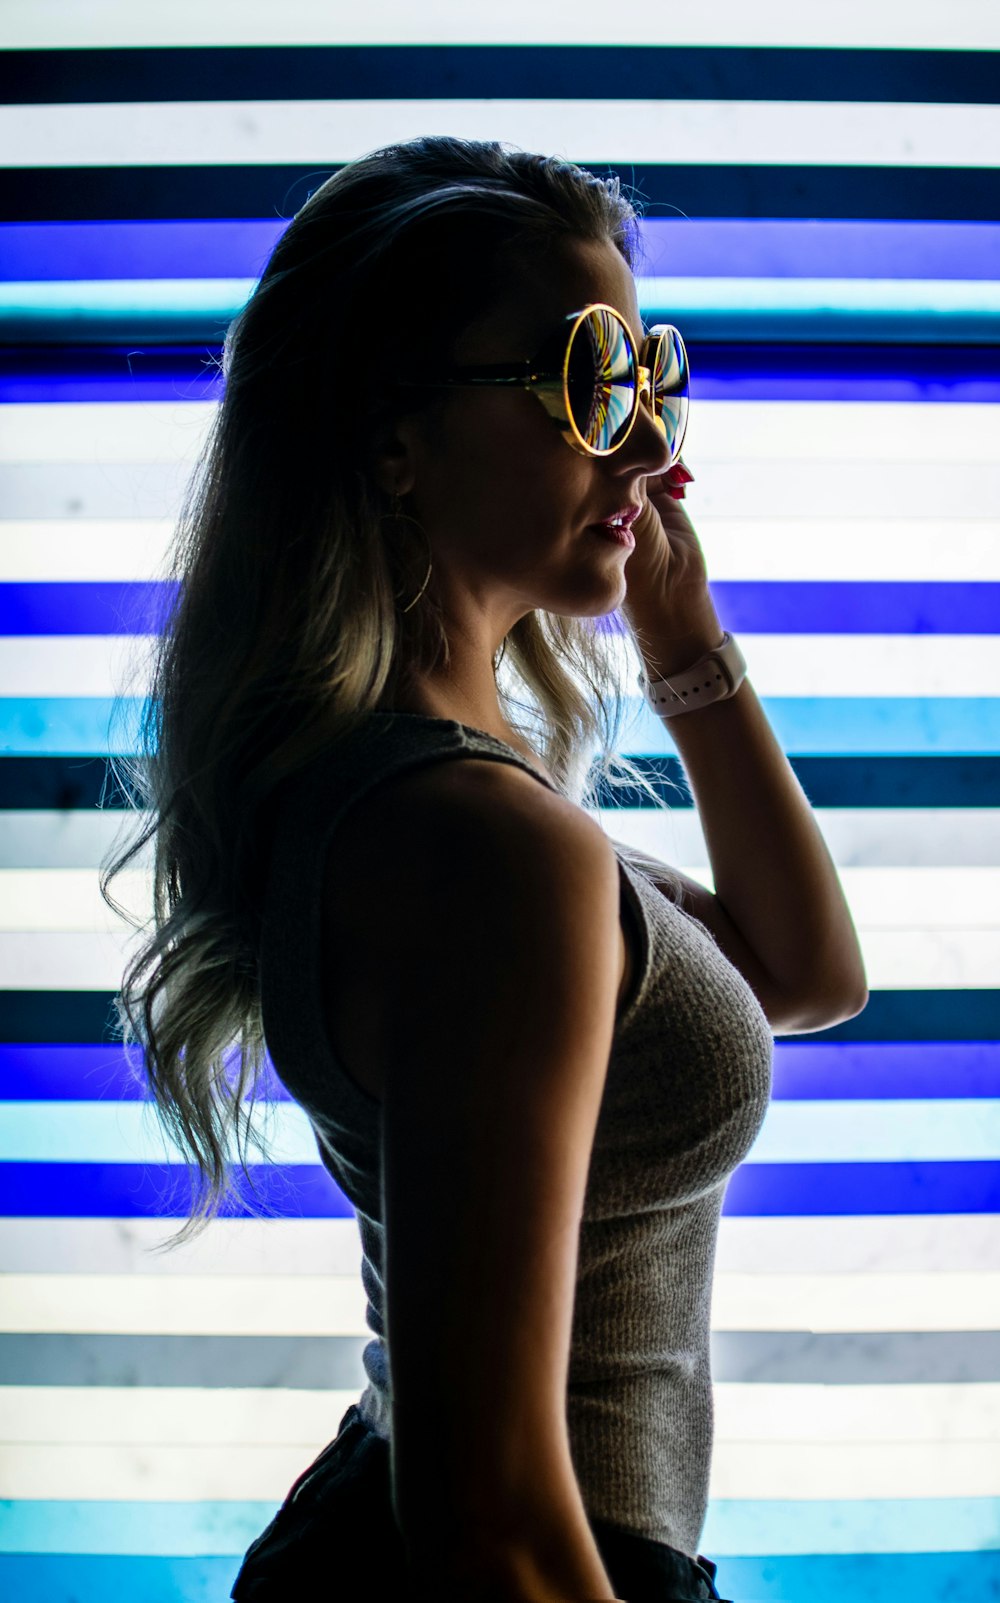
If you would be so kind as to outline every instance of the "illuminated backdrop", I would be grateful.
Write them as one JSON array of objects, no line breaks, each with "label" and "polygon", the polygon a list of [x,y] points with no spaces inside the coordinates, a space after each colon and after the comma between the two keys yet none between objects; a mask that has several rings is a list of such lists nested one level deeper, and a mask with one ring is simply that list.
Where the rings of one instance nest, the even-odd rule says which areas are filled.
[{"label": "illuminated backdrop", "polygon": [[[164,595],[156,579],[178,499],[218,391],[207,363],[286,219],[334,165],[389,139],[426,131],[495,136],[619,171],[646,201],[643,313],[678,321],[690,344],[695,398],[686,457],[698,479],[687,502],[704,539],[720,605],[836,855],[861,931],[874,995],[861,1018],[815,1037],[778,1042],[774,1108],[726,1198],[714,1308],[717,1446],[705,1551],[719,1560],[723,1594],[754,1600],[980,1600],[1000,1590],[1000,1248],[995,1217],[1000,1197],[1000,649],[1000,222],[1000,19],[990,6],[834,8],[703,6],[681,20],[646,2],[628,8],[507,4],[501,17],[460,4],[333,6],[61,4],[47,0],[3,12],[0,209],[0,1099],[0,1594],[16,1603],[193,1603],[226,1596],[238,1556],[358,1391],[364,1328],[356,1231],[292,1105],[274,1104],[278,1168],[261,1178],[279,1219],[225,1218],[183,1253],[151,1256],[183,1194],[129,1065],[103,1037],[121,964],[121,933],[102,909],[95,871],[122,813],[98,807],[123,656],[157,621]],[[704,875],[706,855],[693,812],[604,811],[608,831]],[[667,733],[637,699],[626,749],[675,775]]]}]

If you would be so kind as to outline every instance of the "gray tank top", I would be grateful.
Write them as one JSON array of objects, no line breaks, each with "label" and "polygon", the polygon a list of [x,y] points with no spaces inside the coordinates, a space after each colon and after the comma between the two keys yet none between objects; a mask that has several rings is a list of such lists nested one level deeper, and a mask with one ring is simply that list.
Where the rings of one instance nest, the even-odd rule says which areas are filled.
[{"label": "gray tank top", "polygon": [[[747,1153],[762,1123],[770,1090],[772,1035],[754,994],[702,925],[656,889],[625,847],[616,843],[622,894],[639,936],[638,971],[616,1025],[589,1169],[581,1227],[567,1399],[571,1454],[588,1515],[696,1555],[706,1512],[712,1440],[712,1393],[709,1360],[710,1301],[718,1222],[726,1180]],[[368,1382],[358,1404],[365,1423],[387,1440],[391,1433],[391,1358],[385,1338],[385,1240],[381,1176],[381,1105],[351,1078],[331,1050],[323,1015],[320,965],[323,869],[341,817],[381,780],[416,766],[468,757],[513,763],[549,783],[529,761],[501,740],[457,722],[411,714],[379,712],[294,779],[276,812],[260,944],[264,1034],[278,1075],[312,1122],[322,1161],[355,1208],[362,1250],[362,1277],[372,1338],[362,1355]]]}]

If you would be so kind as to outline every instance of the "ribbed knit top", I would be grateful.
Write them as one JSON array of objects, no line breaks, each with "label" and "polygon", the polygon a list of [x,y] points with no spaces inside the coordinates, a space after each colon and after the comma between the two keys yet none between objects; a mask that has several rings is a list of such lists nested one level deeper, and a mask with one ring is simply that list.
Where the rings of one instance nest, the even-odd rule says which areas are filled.
[{"label": "ribbed knit top", "polygon": [[[566,1412],[573,1460],[587,1514],[696,1555],[706,1512],[712,1439],[709,1327],[714,1254],[725,1181],[749,1150],[763,1120],[770,1089],[772,1036],[754,994],[700,922],[673,903],[631,861],[629,848],[615,843],[623,896],[639,933],[638,973],[633,975],[630,1000],[617,1020],[590,1162],[580,1234]],[[388,775],[434,762],[472,758],[514,763],[549,785],[537,768],[505,742],[455,721],[380,711],[288,785],[274,822],[260,952],[264,1032],[277,1073],[312,1122],[322,1162],[352,1203],[358,1220],[371,1340],[362,1355],[368,1382],[358,1405],[366,1423],[387,1440],[391,1434],[391,1359],[385,1336],[385,1241],[381,1154],[381,1104],[352,1080],[331,1049],[322,1006],[321,899],[325,862],[345,812]]]}]

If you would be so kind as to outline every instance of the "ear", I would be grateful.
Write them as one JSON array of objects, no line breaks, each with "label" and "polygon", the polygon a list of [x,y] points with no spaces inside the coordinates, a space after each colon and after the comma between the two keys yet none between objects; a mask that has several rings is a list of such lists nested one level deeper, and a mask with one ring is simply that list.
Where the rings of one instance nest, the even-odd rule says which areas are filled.
[{"label": "ear", "polygon": [[390,425],[376,444],[373,457],[374,475],[379,486],[387,495],[401,497],[410,493],[415,487],[417,476],[417,435],[412,418],[402,418]]}]

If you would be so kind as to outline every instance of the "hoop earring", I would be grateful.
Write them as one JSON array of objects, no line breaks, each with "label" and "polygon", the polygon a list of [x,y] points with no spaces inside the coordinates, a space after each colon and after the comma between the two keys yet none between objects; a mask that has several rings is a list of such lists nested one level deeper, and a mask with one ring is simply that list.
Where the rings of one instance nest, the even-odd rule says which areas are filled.
[{"label": "hoop earring", "polygon": [[[425,577],[421,586],[417,593],[409,603],[399,609],[404,614],[410,611],[419,601],[425,592],[431,577],[433,562],[429,541],[423,528],[417,519],[402,511],[399,495],[394,495],[392,508],[388,516],[397,521],[412,524],[419,532],[427,546],[428,558],[428,565]],[[399,601],[403,591],[394,591],[394,599]]]}]

